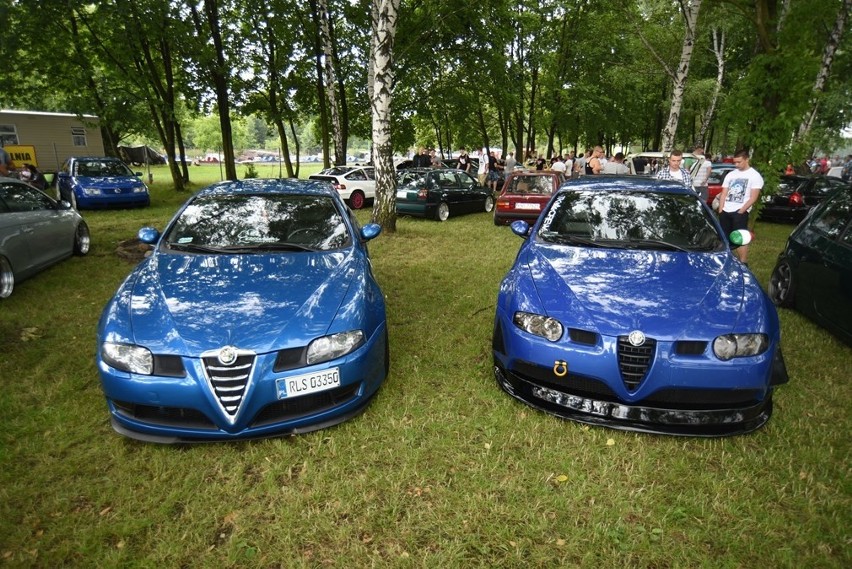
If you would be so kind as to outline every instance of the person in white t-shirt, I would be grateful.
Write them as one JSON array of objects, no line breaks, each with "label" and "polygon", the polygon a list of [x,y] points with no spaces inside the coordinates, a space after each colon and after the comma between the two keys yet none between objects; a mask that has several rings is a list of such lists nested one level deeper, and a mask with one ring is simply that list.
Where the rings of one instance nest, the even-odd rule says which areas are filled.
[{"label": "person in white t-shirt", "polygon": [[551,165],[550,170],[557,173],[560,177],[560,180],[564,180],[566,169],[566,165],[563,161],[561,156],[557,156]]},{"label": "person in white t-shirt", "polygon": [[[763,187],[764,181],[762,177],[749,163],[749,153],[742,149],[735,154],[733,160],[735,168],[724,177],[720,195],[719,210],[719,221],[726,238],[735,230],[748,230],[749,214],[753,205],[759,198],[760,191]],[[742,263],[747,263],[748,245],[743,245],[733,250]]]}]

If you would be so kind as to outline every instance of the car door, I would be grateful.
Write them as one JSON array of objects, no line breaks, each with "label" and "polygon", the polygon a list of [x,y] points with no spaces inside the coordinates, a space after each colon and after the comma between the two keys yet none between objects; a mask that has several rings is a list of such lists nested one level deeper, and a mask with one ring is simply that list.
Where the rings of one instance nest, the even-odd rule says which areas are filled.
[{"label": "car door", "polygon": [[70,194],[72,187],[72,178],[71,176],[72,160],[68,159],[63,165],[62,168],[58,171],[55,183],[57,191],[57,199],[70,201]]},{"label": "car door", "polygon": [[450,171],[437,171],[433,173],[432,179],[437,187],[437,193],[439,196],[439,202],[445,202],[449,207],[451,215],[457,215],[464,212],[465,205],[458,179],[454,172]]},{"label": "car door", "polygon": [[811,229],[816,235],[812,243],[817,254],[810,255],[802,261],[801,272],[805,286],[811,289],[810,293],[813,310],[819,317],[837,328],[844,329],[852,335],[852,192],[845,191],[833,195],[830,203],[811,220]]},{"label": "car door", "polygon": [[375,189],[376,185],[375,176],[375,169],[372,167],[364,167],[363,170],[365,176],[364,187],[365,194],[367,198],[375,198]]},{"label": "car door", "polygon": [[[25,274],[31,271],[35,271],[72,254],[75,227],[70,212],[58,210],[55,202],[39,191],[25,184],[17,183],[4,183],[2,190],[2,198],[8,210],[3,216],[8,218],[9,227],[14,226],[15,241],[22,239],[26,244],[17,243],[14,247],[17,255],[25,251],[26,260],[19,259],[17,266],[13,263],[14,272]],[[27,268],[22,270],[17,267]]]},{"label": "car door", "polygon": [[459,205],[459,209],[465,213],[469,213],[482,210],[484,203],[484,193],[486,189],[479,186],[478,181],[468,174],[463,172],[458,172],[455,174]]}]

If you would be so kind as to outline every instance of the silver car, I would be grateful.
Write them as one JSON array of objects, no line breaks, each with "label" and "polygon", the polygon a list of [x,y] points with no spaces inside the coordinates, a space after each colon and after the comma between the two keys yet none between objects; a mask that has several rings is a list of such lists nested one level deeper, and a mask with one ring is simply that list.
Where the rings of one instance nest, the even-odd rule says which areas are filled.
[{"label": "silver car", "polygon": [[32,186],[12,178],[0,177],[0,299],[11,296],[16,281],[20,281],[72,255],[86,255],[90,247],[90,233],[87,225],[80,215],[66,202],[57,202]]}]

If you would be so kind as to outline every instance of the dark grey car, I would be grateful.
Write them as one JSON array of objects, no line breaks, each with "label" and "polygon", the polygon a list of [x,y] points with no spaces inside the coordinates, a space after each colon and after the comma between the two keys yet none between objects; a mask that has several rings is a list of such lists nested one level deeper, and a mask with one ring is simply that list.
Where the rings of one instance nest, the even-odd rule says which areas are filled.
[{"label": "dark grey car", "polygon": [[79,214],[66,202],[57,202],[42,192],[23,182],[10,178],[0,177],[0,298],[6,298],[12,294],[16,281],[20,281],[74,254],[83,256],[89,252],[90,236],[88,226]]}]

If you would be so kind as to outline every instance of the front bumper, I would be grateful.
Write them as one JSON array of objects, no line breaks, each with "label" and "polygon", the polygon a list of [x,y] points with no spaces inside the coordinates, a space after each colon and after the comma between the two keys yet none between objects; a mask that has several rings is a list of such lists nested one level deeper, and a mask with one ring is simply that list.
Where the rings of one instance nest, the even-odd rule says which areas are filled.
[{"label": "front bumper", "polygon": [[[200,363],[196,359],[183,358],[186,377],[141,376],[117,371],[107,365],[98,357],[102,388],[106,397],[113,429],[118,433],[142,441],[164,443],[188,443],[255,439],[309,432],[341,423],[361,413],[376,394],[388,371],[386,327],[382,325],[373,334],[368,342],[347,356],[308,368],[301,368],[278,372],[271,371],[276,357],[276,352],[258,355],[240,408],[233,421],[229,422],[204,378]],[[333,389],[300,396],[278,399],[276,380],[321,368],[339,367],[342,385]]]},{"label": "front bumper", "polygon": [[568,419],[583,423],[608,427],[621,430],[681,436],[714,437],[744,434],[759,429],[768,421],[772,413],[772,390],[763,399],[750,405],[708,409],[666,408],[604,400],[587,395],[560,390],[554,385],[546,385],[532,381],[505,369],[495,360],[494,372],[498,385],[511,396],[537,409]]}]

